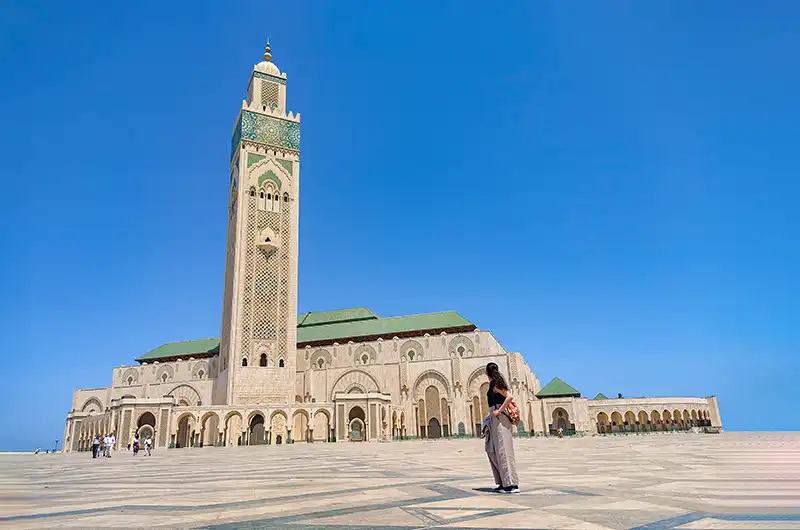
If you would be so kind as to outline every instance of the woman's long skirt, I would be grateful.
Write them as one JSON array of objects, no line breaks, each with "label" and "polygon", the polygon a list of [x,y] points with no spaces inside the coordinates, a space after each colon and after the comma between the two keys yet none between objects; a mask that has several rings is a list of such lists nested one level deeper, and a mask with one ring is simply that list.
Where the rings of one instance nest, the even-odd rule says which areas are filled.
[{"label": "woman's long skirt", "polygon": [[[485,440],[485,448],[496,483],[502,487],[519,486],[512,437],[513,424],[505,414],[501,414],[497,417],[490,413],[490,424]],[[499,408],[495,406],[492,410]]]}]

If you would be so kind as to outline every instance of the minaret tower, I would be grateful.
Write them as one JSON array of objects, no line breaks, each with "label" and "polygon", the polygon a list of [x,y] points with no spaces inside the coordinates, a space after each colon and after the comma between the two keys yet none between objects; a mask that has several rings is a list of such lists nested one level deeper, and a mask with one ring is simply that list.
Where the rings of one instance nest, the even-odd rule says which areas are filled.
[{"label": "minaret tower", "polygon": [[220,369],[213,395],[214,404],[249,405],[286,405],[294,402],[295,389],[297,301],[300,116],[286,110],[287,77],[273,62],[269,43],[267,43],[263,61],[255,65],[250,76],[248,90],[233,129],[230,164],[230,188],[222,331],[220,350]]}]

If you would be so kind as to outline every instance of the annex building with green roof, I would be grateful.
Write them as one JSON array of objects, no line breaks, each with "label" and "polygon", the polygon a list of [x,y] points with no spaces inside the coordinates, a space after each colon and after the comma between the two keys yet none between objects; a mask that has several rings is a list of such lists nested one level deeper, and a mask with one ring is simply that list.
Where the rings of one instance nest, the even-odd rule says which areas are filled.
[{"label": "annex building with green roof", "polygon": [[[403,316],[379,315],[365,307],[298,312],[298,258],[300,186],[300,115],[287,108],[288,76],[275,65],[268,43],[262,59],[248,74],[244,101],[232,110],[233,125],[230,148],[221,145],[221,156],[229,155],[229,174],[219,176],[229,182],[227,211],[219,213],[220,223],[227,223],[221,326],[204,337],[180,337],[132,355],[135,364],[113,368],[110,387],[75,390],[63,437],[65,451],[90,450],[93,435],[114,431],[118,448],[126,448],[136,436],[153,439],[155,447],[170,448],[336,442],[392,441],[400,439],[478,436],[488,411],[486,364],[496,362],[508,383],[522,417],[514,432],[520,435],[548,435],[556,431],[597,432],[604,413],[610,420],[615,411],[605,399],[588,400],[558,377],[541,389],[539,380],[519,352],[507,351],[493,335],[452,309]],[[720,424],[714,398],[669,398],[670,419],[685,408],[692,426]],[[655,414],[649,402],[630,407],[634,414]]]}]

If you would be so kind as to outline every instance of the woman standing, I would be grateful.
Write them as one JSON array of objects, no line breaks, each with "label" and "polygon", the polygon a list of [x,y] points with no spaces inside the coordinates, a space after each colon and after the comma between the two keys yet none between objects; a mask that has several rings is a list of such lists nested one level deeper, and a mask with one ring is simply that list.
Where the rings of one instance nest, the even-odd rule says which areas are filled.
[{"label": "woman standing", "polygon": [[485,447],[495,481],[498,485],[496,491],[503,493],[519,493],[518,481],[512,436],[512,422],[504,412],[511,402],[513,397],[509,391],[507,383],[499,371],[497,363],[489,362],[486,367],[486,373],[490,382],[487,397],[489,409],[489,427],[485,442]]}]

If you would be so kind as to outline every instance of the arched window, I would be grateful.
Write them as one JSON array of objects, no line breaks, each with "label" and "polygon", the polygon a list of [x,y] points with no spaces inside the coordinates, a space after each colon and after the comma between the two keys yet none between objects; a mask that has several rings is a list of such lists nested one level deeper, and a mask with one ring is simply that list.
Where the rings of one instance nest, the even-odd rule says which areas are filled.
[{"label": "arched window", "polygon": [[281,359],[279,361],[279,366],[280,368],[284,368],[285,366],[284,361],[285,360]]},{"label": "arched window", "polygon": [[288,192],[285,192],[283,198],[284,198],[284,202],[287,203],[289,202],[289,196]]},{"label": "arched window", "polygon": [[413,350],[409,350],[408,352],[408,356],[409,360],[413,361],[415,353]]},{"label": "arched window", "polygon": [[321,369],[325,366],[324,365],[325,362],[323,358],[319,358],[317,362],[319,369]]},{"label": "arched window", "polygon": [[133,377],[128,377],[127,382],[128,385],[132,385],[133,383]]},{"label": "arched window", "polygon": [[266,208],[266,204],[265,193],[263,189],[259,191],[258,202],[257,208],[260,210],[265,210]]},{"label": "arched window", "polygon": [[246,367],[248,366],[247,358],[242,358],[241,366]]},{"label": "arched window", "polygon": [[201,378],[203,378],[204,372],[205,371],[201,370],[198,373],[198,377]]},{"label": "arched window", "polygon": [[260,356],[259,366],[264,367],[268,366],[267,365],[267,357],[265,353],[262,353]]},{"label": "arched window", "polygon": [[368,355],[366,353],[362,355],[361,360],[363,364],[367,364],[369,359]]},{"label": "arched window", "polygon": [[166,382],[168,378],[168,376],[165,372],[162,376],[162,382]]},{"label": "arched window", "polygon": [[253,187],[252,186],[249,190],[249,196],[251,197],[255,197],[256,195],[255,188]]}]

